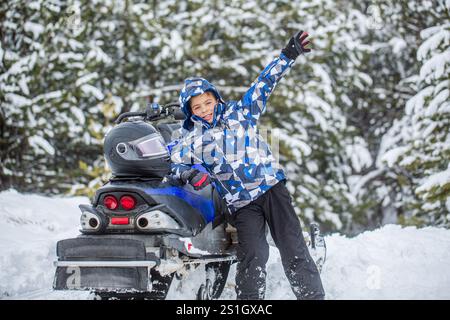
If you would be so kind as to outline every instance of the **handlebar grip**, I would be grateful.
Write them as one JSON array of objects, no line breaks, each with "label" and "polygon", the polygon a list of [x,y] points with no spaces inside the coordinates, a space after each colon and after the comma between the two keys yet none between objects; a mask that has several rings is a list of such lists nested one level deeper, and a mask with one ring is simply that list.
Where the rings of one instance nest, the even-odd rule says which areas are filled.
[{"label": "handlebar grip", "polygon": [[176,102],[172,103],[170,103],[163,106],[166,108],[172,107],[176,107],[180,108],[181,107],[180,103]]},{"label": "handlebar grip", "polygon": [[146,113],[144,112],[127,112],[120,115],[119,116],[116,120],[115,123],[117,124],[121,123],[123,119],[130,117],[136,116],[140,116],[145,117],[146,115]]},{"label": "handlebar grip", "polygon": [[[125,118],[132,117],[142,117],[148,120],[151,120],[149,116],[151,115],[151,111],[150,113],[147,109],[146,112],[126,112],[122,114],[119,115],[115,122],[116,124],[120,124]],[[173,114],[176,120],[184,120],[185,116],[183,112],[181,111],[179,103],[170,103],[168,104],[163,106],[163,109],[166,110],[170,108],[174,108],[169,111],[169,112]],[[158,116],[160,115],[156,114],[156,118],[160,117]]]}]

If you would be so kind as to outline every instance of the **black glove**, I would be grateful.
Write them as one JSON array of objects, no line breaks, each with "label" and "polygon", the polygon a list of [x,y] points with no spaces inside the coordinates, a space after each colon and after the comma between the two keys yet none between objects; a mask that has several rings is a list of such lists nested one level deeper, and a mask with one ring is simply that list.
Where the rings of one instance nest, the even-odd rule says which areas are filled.
[{"label": "black glove", "polygon": [[307,44],[311,42],[305,39],[309,36],[307,32],[299,31],[295,36],[290,39],[288,44],[281,52],[289,58],[295,60],[300,54],[309,52],[312,50],[308,48],[305,48]]},{"label": "black glove", "polygon": [[181,179],[184,183],[188,183],[192,185],[196,191],[204,188],[205,187],[210,184],[210,178],[208,174],[200,171],[197,169],[192,168],[181,173]]}]

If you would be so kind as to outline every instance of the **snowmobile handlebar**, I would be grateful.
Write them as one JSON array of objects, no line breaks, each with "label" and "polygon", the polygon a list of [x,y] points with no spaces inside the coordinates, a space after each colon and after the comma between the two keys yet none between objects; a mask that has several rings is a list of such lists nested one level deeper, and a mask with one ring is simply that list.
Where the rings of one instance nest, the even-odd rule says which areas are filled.
[{"label": "snowmobile handlebar", "polygon": [[121,123],[124,119],[132,117],[141,117],[145,119],[143,120],[149,121],[153,121],[157,120],[173,115],[176,120],[184,120],[185,116],[180,107],[180,103],[171,103],[164,105],[160,105],[156,103],[147,104],[145,112],[126,112],[119,115],[115,122],[117,124]]}]

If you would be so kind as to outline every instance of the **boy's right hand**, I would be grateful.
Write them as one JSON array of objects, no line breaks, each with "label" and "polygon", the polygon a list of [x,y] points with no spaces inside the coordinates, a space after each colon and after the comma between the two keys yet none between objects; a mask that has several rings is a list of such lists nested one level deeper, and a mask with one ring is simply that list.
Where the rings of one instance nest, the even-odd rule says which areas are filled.
[{"label": "boy's right hand", "polygon": [[188,183],[192,185],[193,186],[195,190],[200,190],[210,184],[210,178],[208,174],[203,172],[201,172],[197,169],[193,168],[183,172],[181,175],[181,179],[184,183]]}]

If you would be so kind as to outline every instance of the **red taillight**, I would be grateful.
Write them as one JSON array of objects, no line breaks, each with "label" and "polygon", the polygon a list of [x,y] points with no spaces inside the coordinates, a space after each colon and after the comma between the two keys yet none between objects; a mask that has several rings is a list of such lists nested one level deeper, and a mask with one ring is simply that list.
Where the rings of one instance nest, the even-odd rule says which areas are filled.
[{"label": "red taillight", "polygon": [[136,203],[135,199],[131,196],[127,195],[121,197],[120,201],[122,208],[126,210],[130,210],[134,208],[136,204]]},{"label": "red taillight", "polygon": [[116,225],[125,225],[129,224],[129,218],[127,217],[112,217],[111,220],[111,224]]},{"label": "red taillight", "polygon": [[109,195],[104,198],[104,204],[108,209],[113,210],[117,209],[118,205],[118,203],[117,199],[113,196]]}]

